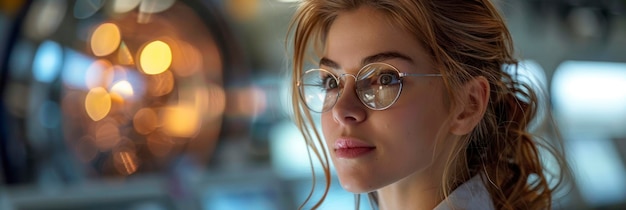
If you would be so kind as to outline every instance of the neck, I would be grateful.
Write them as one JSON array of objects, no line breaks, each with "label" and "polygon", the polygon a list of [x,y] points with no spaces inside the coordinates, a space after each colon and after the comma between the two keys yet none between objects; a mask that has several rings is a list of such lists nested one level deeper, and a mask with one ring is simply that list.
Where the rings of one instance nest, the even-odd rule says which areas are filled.
[{"label": "neck", "polygon": [[441,175],[430,174],[424,171],[410,175],[402,180],[382,188],[377,191],[378,194],[379,206],[381,210],[406,209],[427,210],[431,210],[439,204],[443,200],[441,194],[441,182],[442,180]]}]

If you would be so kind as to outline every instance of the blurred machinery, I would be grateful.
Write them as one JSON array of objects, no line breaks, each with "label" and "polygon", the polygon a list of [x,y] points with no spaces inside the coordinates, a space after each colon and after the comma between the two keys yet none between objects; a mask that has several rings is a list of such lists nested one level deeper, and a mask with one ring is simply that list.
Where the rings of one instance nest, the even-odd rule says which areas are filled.
[{"label": "blurred machinery", "polygon": [[[228,167],[233,156],[215,149],[229,144],[240,145],[251,138],[251,122],[255,109],[255,89],[250,87],[250,66],[233,31],[219,6],[212,1],[180,0],[75,0],[25,0],[21,1],[4,1],[1,5],[8,31],[2,35],[0,93],[0,190],[0,209],[10,208],[2,205],[9,203],[16,209],[129,209],[136,200],[156,200],[156,207],[170,209],[197,209],[229,200],[211,198],[219,195],[228,199],[228,184],[247,177],[231,176],[232,181],[225,181],[223,176],[204,174],[210,167]],[[260,171],[259,181],[266,183],[251,185],[271,194],[281,186],[272,182],[273,175]],[[213,194],[204,187],[207,183],[223,185],[224,194]],[[240,152],[241,157],[233,157],[241,162],[246,161],[246,152]],[[6,193],[12,202],[2,202]],[[279,202],[269,203],[275,209]]]}]

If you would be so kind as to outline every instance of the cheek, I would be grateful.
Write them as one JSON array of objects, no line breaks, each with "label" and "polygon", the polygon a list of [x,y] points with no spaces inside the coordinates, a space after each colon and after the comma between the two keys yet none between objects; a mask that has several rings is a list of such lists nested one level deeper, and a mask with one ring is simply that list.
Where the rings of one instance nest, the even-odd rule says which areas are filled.
[{"label": "cheek", "polygon": [[333,119],[332,115],[330,111],[326,112],[321,114],[321,124],[323,136],[325,137],[326,141],[328,141],[328,139],[331,139],[330,134],[335,132],[333,131],[338,127]]}]

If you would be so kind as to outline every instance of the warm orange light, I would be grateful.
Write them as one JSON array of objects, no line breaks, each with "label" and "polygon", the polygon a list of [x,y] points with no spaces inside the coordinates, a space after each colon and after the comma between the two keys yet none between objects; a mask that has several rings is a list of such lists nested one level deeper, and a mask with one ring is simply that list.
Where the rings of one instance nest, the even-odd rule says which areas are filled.
[{"label": "warm orange light", "polygon": [[167,107],[163,110],[163,131],[167,134],[174,137],[194,137],[197,133],[199,131],[200,123],[199,113],[196,110],[193,104],[184,104],[180,105]]},{"label": "warm orange light", "polygon": [[[178,45],[172,49],[173,54],[172,67],[175,74],[179,76],[184,77],[190,76],[201,71],[203,64],[203,56],[198,49],[191,45],[187,43],[182,41],[177,41]],[[217,54],[216,58],[208,58],[220,60],[219,54]],[[221,69],[208,69],[211,71],[218,71]]]},{"label": "warm orange light", "polygon": [[119,46],[121,41],[121,34],[119,28],[115,24],[111,23],[104,23],[99,26],[95,29],[93,33],[90,41],[92,52],[97,56],[105,56],[110,54],[116,50]]},{"label": "warm orange light", "polygon": [[86,71],[85,76],[85,82],[88,88],[102,87],[106,87],[112,82],[114,75],[113,67],[111,63],[105,59],[101,59],[95,61],[90,65]]},{"label": "warm orange light", "polygon": [[134,91],[132,86],[128,81],[124,80],[120,81],[119,81],[114,84],[111,89],[111,94],[115,93],[116,94],[124,98],[128,98],[133,96],[134,95]]},{"label": "warm orange light", "polygon": [[87,113],[92,120],[98,121],[104,118],[109,112],[111,108],[111,97],[105,89],[101,87],[91,88],[85,99],[85,108]]},{"label": "warm orange light", "polygon": [[141,51],[139,60],[140,66],[144,73],[151,75],[160,74],[167,70],[170,66],[172,62],[172,53],[170,48],[168,44],[162,41],[157,40],[150,43],[145,46]]},{"label": "warm orange light", "polygon": [[140,134],[146,135],[150,133],[156,129],[158,124],[158,119],[157,115],[152,108],[142,108],[134,115],[133,120],[133,126],[136,131]]},{"label": "warm orange light", "polygon": [[170,153],[175,143],[174,143],[170,137],[159,132],[154,132],[147,136],[147,146],[151,153],[156,156],[161,157],[165,156]]},{"label": "warm orange light", "polygon": [[117,145],[120,142],[121,138],[119,129],[115,123],[111,122],[105,122],[97,126],[95,134],[95,142],[96,146],[101,150],[99,151],[107,151],[111,149]]},{"label": "warm orange light", "polygon": [[140,160],[136,155],[137,151],[137,147],[133,140],[129,139],[130,138],[123,137],[119,142],[117,146],[115,146],[112,150],[113,159],[115,167],[122,175],[129,175],[137,171],[138,167],[140,164]]},{"label": "warm orange light", "polygon": [[122,42],[119,48],[118,55],[118,63],[124,65],[130,65],[134,64],[134,60],[133,57],[128,48],[124,42]]},{"label": "warm orange light", "polygon": [[148,93],[153,96],[162,96],[167,94],[171,92],[174,86],[174,77],[171,71],[166,71],[162,73],[157,75],[149,75],[147,79],[148,79],[147,86]]},{"label": "warm orange light", "polygon": [[115,152],[113,153],[114,165],[118,172],[122,174],[123,175],[128,175],[132,174],[136,172],[138,167],[138,159],[135,153],[134,152],[122,150],[122,151]]}]

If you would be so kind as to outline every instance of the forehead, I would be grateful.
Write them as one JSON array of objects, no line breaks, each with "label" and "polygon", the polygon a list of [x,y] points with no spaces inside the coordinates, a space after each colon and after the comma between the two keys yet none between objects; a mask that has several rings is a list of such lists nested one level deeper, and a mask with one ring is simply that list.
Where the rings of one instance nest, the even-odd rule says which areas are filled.
[{"label": "forehead", "polygon": [[[423,49],[416,36],[405,30],[393,21],[383,13],[373,8],[367,6],[363,6],[355,10],[340,12],[328,31],[324,48],[324,57],[335,62],[343,69],[357,69],[364,65],[363,60],[369,56],[386,52],[397,52],[406,56],[417,63],[424,65],[428,64],[428,59]],[[400,62],[407,59],[400,59],[390,58],[390,60],[397,60]]]}]

